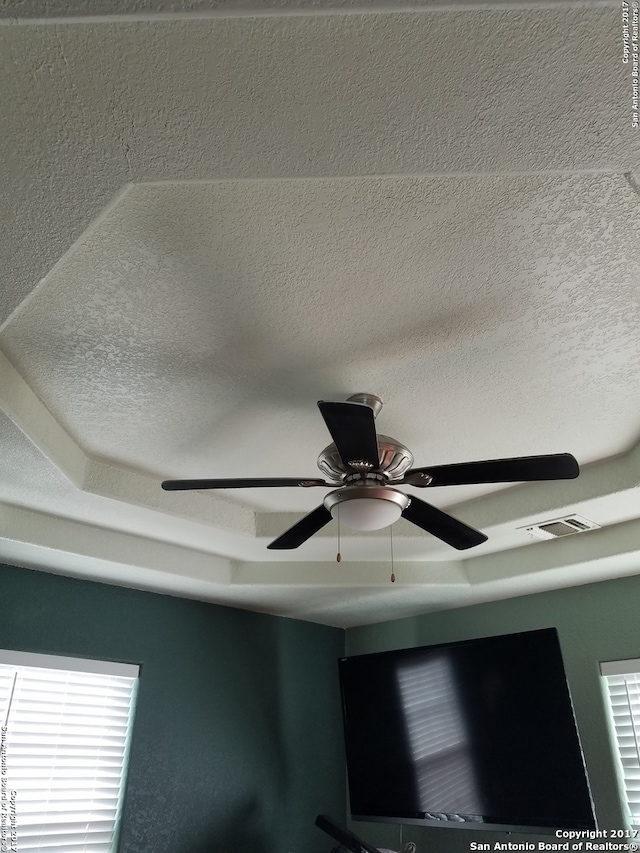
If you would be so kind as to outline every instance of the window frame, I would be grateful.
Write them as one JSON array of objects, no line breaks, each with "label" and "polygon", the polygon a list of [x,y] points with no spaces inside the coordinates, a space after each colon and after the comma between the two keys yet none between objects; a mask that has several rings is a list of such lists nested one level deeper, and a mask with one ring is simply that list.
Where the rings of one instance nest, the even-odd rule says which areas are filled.
[{"label": "window frame", "polygon": [[[640,830],[640,658],[600,662],[599,668],[610,733],[610,737],[621,804],[629,830]],[[631,760],[622,754],[623,747],[619,739],[620,729],[620,718],[623,713],[629,715],[636,755]],[[614,703],[625,708],[622,713],[617,712],[614,707],[612,686],[620,686],[621,678],[624,682],[627,701]],[[628,795],[629,784],[634,781],[639,791],[636,797],[635,810]],[[630,696],[626,676],[634,676],[634,697]],[[630,777],[635,773],[635,779]],[[612,683],[614,679],[618,684]]]}]

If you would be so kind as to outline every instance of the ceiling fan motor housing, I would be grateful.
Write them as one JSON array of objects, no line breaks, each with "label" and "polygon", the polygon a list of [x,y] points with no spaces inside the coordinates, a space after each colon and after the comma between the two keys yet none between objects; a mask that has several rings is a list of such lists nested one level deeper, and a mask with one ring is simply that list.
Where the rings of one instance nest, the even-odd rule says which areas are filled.
[{"label": "ceiling fan motor housing", "polygon": [[[391,437],[378,434],[379,469],[376,473],[382,474],[386,482],[400,481],[404,475],[413,465],[414,457],[407,447]],[[344,464],[337,449],[336,445],[332,443],[322,451],[318,458],[318,467],[325,477],[336,483],[343,483],[348,476],[359,470],[357,465],[349,466]]]}]

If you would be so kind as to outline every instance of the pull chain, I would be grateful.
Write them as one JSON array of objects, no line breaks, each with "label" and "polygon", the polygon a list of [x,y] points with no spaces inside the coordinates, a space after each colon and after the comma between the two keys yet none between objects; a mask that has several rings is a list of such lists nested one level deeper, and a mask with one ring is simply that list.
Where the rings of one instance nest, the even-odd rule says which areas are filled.
[{"label": "pull chain", "polygon": [[390,542],[391,564],[391,582],[395,584],[396,578],[394,571],[394,563],[393,540],[393,526],[390,526]]},{"label": "pull chain", "polygon": [[337,516],[337,549],[336,560],[339,564],[341,561],[341,556],[340,547],[341,549],[340,540],[340,508],[338,504],[336,516]]}]

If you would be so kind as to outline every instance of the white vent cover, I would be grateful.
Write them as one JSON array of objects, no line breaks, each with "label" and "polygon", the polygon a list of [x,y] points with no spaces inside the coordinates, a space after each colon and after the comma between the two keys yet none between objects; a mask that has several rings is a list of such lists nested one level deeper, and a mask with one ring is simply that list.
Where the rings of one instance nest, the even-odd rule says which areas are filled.
[{"label": "white vent cover", "polygon": [[599,528],[599,525],[576,514],[572,515],[540,522],[534,525],[528,525],[519,529],[526,530],[532,537],[542,539],[551,539]]}]

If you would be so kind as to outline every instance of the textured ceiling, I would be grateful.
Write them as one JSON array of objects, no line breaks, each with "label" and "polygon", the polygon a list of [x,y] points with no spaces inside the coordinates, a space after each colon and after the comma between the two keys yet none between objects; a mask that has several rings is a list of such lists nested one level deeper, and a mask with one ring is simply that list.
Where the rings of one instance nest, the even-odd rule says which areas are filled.
[{"label": "textured ceiling", "polygon": [[[391,4],[82,2],[14,2],[0,6],[3,135],[0,321],[0,557],[5,561],[341,625],[357,624],[640,571],[640,339],[639,131],[631,126],[631,71],[621,60],[619,9],[607,3]],[[569,451],[584,467],[577,481],[511,487],[458,487],[430,491],[427,499],[487,533],[490,541],[462,555],[402,521],[393,529],[397,583],[391,586],[389,532],[343,536],[338,567],[333,524],[295,552],[266,551],[268,541],[323,500],[324,490],[287,489],[216,493],[163,493],[164,477],[317,476],[316,456],[330,440],[314,402],[344,398],[358,391],[374,392],[386,401],[377,428],[408,445],[418,465]],[[533,542],[521,527],[575,511],[603,526],[561,541]]]}]

